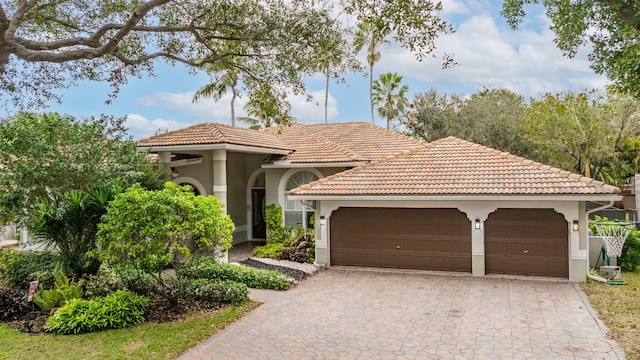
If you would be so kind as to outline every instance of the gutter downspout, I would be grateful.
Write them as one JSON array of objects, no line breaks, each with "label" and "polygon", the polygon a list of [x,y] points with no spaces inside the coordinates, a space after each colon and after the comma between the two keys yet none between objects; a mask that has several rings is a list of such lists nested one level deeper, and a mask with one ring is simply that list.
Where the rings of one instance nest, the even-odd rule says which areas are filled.
[{"label": "gutter downspout", "polygon": [[[598,281],[606,284],[608,280],[600,277],[595,276],[590,274],[589,255],[590,252],[589,235],[587,231],[586,248],[586,273],[587,277],[593,280]],[[588,227],[589,215],[594,212],[608,208],[609,208],[613,205],[614,201],[609,201],[608,205],[605,205],[586,211],[587,225],[587,229]]]}]

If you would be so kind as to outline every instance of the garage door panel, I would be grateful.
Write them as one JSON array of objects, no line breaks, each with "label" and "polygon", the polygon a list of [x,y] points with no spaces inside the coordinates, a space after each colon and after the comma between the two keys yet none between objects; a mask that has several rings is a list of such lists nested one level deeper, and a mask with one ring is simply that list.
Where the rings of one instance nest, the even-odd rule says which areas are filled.
[{"label": "garage door panel", "polygon": [[544,276],[568,277],[568,228],[567,223],[563,216],[550,209],[499,209],[490,215],[485,223],[485,257],[486,273],[492,273]]},{"label": "garage door panel", "polygon": [[471,271],[471,226],[467,217],[456,209],[404,209],[382,208],[341,208],[332,214],[330,225],[331,233],[330,248],[331,264],[336,265],[368,266],[402,268],[462,271]]}]

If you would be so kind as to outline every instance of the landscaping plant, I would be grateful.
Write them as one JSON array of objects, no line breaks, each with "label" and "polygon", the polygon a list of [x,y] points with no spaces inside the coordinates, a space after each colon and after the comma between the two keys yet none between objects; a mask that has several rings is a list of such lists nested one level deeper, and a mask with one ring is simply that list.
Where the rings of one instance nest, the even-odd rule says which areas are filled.
[{"label": "landscaping plant", "polygon": [[251,288],[285,290],[289,288],[293,280],[285,275],[276,271],[251,268],[239,265],[229,264],[220,264],[216,262],[215,258],[208,256],[201,256],[186,260],[178,267],[178,272],[182,277],[192,279],[201,279],[231,281],[242,283]]},{"label": "landscaping plant", "polygon": [[69,280],[62,272],[59,271],[54,274],[55,280],[54,288],[52,289],[37,291],[33,298],[33,302],[41,309],[50,311],[63,305],[70,300],[81,298],[83,293],[80,285]]},{"label": "landscaping plant", "polygon": [[108,329],[118,329],[141,324],[144,320],[144,315],[148,308],[148,300],[144,298],[127,291],[118,291],[105,297],[94,298],[89,300],[75,299],[68,301],[64,306],[57,310],[53,316],[48,319],[44,329],[50,332],[54,332],[64,334],[75,334],[93,332]]},{"label": "landscaping plant", "polygon": [[159,295],[168,300],[172,305],[177,306],[179,298],[185,296],[187,285],[180,276],[172,277],[163,276],[163,270],[170,266],[175,268],[182,259],[191,254],[230,249],[234,227],[230,218],[225,212],[222,205],[214,196],[196,196],[186,188],[167,182],[163,190],[146,190],[137,185],[132,186],[113,200],[99,227],[100,256],[104,260],[129,264],[139,272],[149,274]]},{"label": "landscaping plant", "polygon": [[248,288],[245,284],[233,281],[225,280],[196,279],[189,284],[188,296],[195,300],[202,300],[230,304],[239,304],[247,300],[248,300]]},{"label": "landscaping plant", "polygon": [[0,287],[0,321],[11,321],[18,320],[33,310],[33,306],[26,301],[26,296],[27,292],[23,290],[17,290],[1,289]]},{"label": "landscaping plant", "polygon": [[39,288],[46,289],[53,287],[55,281],[54,274],[59,266],[59,255],[55,253],[42,253],[22,252],[3,248],[0,252],[0,278],[8,287],[27,290],[31,281],[39,280]]}]

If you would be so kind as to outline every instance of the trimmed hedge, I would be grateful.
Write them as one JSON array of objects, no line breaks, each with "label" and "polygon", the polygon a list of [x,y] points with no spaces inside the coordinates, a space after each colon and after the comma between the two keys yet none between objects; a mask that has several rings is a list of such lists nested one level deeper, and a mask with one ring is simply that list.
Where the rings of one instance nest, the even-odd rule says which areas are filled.
[{"label": "trimmed hedge", "polygon": [[220,264],[212,257],[204,256],[190,259],[181,264],[179,268],[180,275],[186,278],[195,279],[226,280],[242,283],[251,288],[282,290],[288,289],[294,280],[281,273],[276,271],[256,269],[238,265],[228,264]]},{"label": "trimmed hedge", "polygon": [[108,296],[96,298],[90,300],[74,299],[70,300],[62,307],[55,312],[55,314],[48,319],[45,327],[46,331],[64,334],[76,334],[99,331],[109,329],[118,329],[141,324],[144,320],[144,315],[147,310],[149,305],[147,299],[126,291],[118,291]]},{"label": "trimmed hedge", "polygon": [[205,300],[211,302],[234,304],[239,304],[247,300],[248,300],[248,288],[245,284],[226,280],[195,279],[191,283],[187,291],[189,297],[195,300]]}]

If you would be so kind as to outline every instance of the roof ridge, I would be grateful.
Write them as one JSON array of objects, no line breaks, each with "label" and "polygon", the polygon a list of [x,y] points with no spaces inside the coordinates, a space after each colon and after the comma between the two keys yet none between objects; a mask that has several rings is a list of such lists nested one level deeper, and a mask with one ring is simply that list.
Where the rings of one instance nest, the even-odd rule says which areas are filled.
[{"label": "roof ridge", "polygon": [[226,136],[223,132],[218,126],[222,124],[215,123],[209,122],[211,123],[207,123],[207,126],[214,136],[222,142],[227,142],[228,140]]},{"label": "roof ridge", "polygon": [[453,141],[461,143],[465,143],[482,151],[500,156],[508,160],[513,161],[519,164],[556,174],[567,178],[571,180],[575,180],[589,186],[594,186],[601,187],[616,193],[620,193],[621,192],[619,188],[598,180],[575,173],[538,162],[513,154],[495,149],[487,146],[472,142],[452,136],[446,137],[448,138],[439,139],[429,143],[430,144],[447,141]]}]

